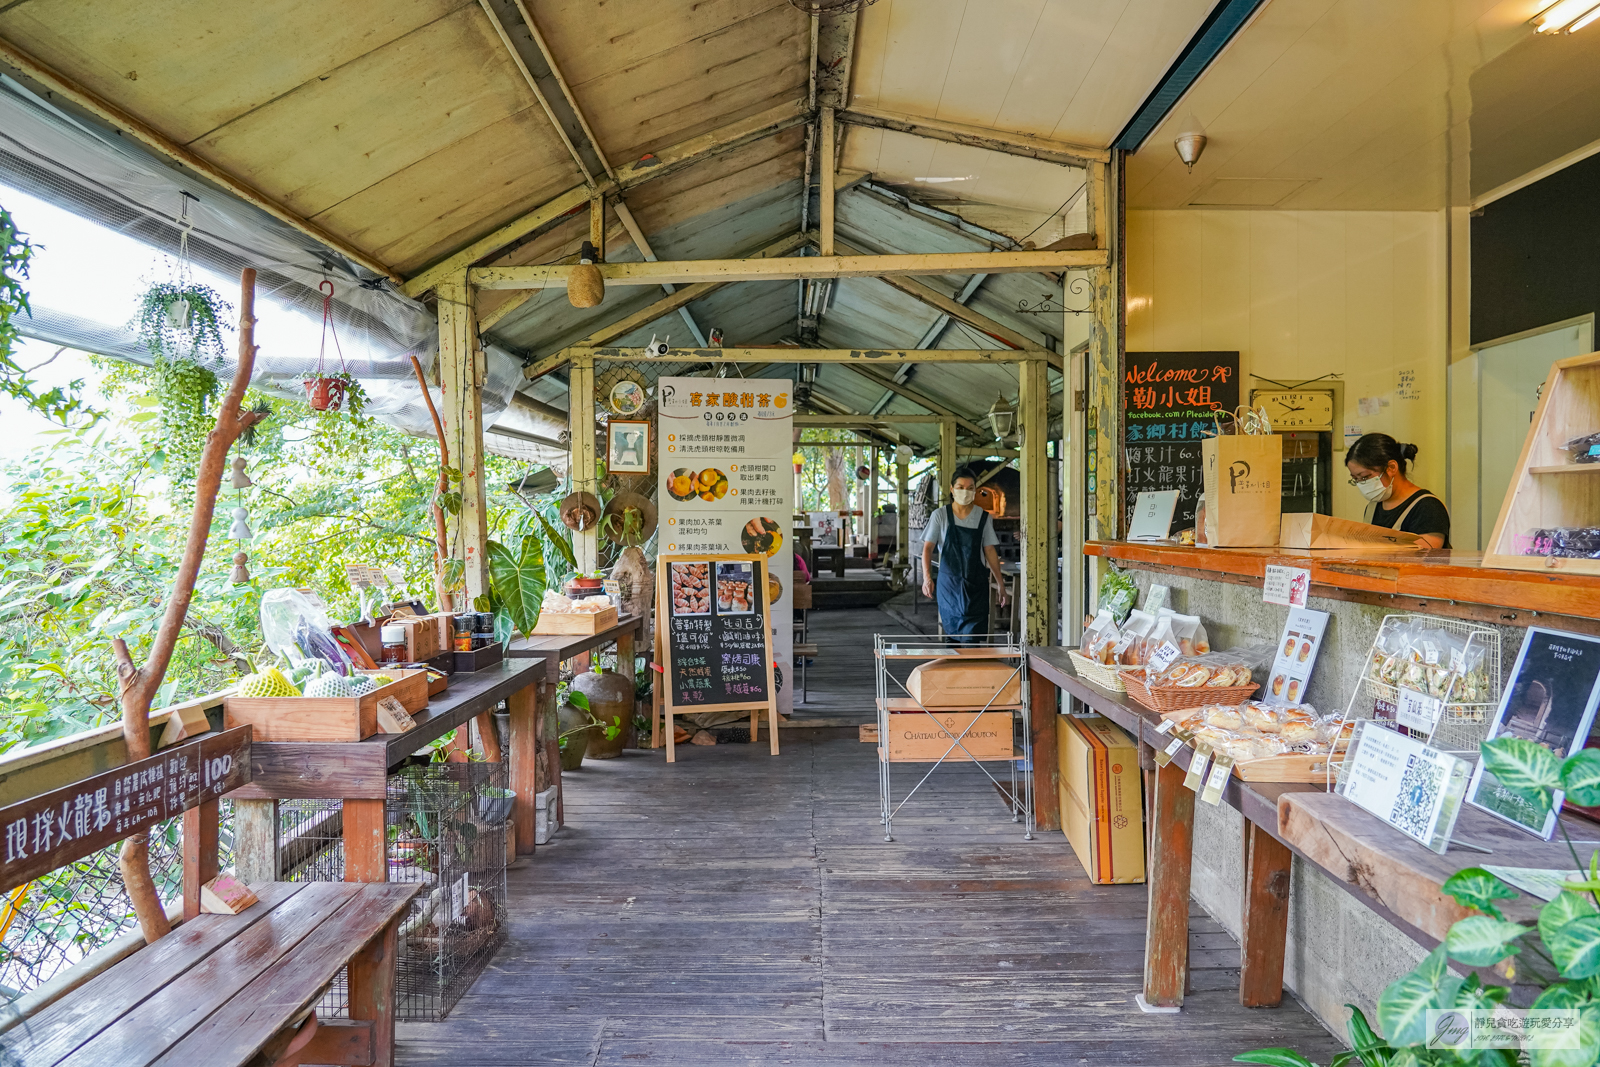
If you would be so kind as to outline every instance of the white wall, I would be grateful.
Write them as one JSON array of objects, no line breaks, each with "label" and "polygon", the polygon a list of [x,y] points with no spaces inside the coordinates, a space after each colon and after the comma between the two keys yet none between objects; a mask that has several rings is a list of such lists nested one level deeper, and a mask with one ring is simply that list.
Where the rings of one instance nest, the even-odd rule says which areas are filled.
[{"label": "white wall", "polygon": [[[1334,514],[1360,520],[1365,503],[1341,475],[1345,425],[1415,443],[1421,452],[1413,478],[1442,497],[1446,497],[1446,285],[1444,217],[1440,212],[1303,212],[1191,210],[1129,211],[1126,226],[1128,307],[1126,342],[1127,351],[1237,350],[1241,353],[1241,397],[1271,384],[1250,378],[1253,373],[1291,384],[1337,372]],[[1365,396],[1385,402],[1376,415],[1359,415],[1357,400]],[[1401,372],[1415,373],[1415,398],[1400,398]]]}]

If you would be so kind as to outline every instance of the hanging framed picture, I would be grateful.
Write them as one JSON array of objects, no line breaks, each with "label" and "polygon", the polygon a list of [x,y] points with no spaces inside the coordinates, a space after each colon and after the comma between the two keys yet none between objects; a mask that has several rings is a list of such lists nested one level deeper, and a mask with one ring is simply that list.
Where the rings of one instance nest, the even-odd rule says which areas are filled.
[{"label": "hanging framed picture", "polygon": [[609,471],[615,473],[648,473],[650,469],[651,449],[651,423],[647,420],[621,420],[613,419],[607,425],[607,462]]}]

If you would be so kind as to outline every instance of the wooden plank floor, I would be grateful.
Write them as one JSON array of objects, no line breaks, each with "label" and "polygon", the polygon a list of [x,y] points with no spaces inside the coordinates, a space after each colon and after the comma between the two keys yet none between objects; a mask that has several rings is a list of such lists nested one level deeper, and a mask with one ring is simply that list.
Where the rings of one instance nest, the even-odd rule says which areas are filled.
[{"label": "wooden plank floor", "polygon": [[[1059,832],[1025,841],[988,782],[972,768],[941,770],[897,818],[895,843],[882,841],[873,750],[846,730],[785,729],[781,757],[767,756],[765,745],[679,746],[679,762],[668,768],[660,754],[633,752],[565,776],[567,829],[510,875],[512,924],[507,945],[444,1023],[401,1025],[398,1063],[405,1065],[655,1065],[661,1067],[805,1064],[939,1067],[1038,1064],[1224,1065],[1240,1050],[1286,1043],[1323,1062],[1341,1046],[1290,998],[1277,1010],[1248,1010],[1237,1004],[1238,945],[1198,909],[1192,921],[1193,990],[1181,1015],[1142,1015],[1132,1002],[1141,980],[1145,887],[1092,885]],[[862,720],[872,681],[864,669],[850,682]],[[858,629],[869,620],[841,620],[820,636]]]}]

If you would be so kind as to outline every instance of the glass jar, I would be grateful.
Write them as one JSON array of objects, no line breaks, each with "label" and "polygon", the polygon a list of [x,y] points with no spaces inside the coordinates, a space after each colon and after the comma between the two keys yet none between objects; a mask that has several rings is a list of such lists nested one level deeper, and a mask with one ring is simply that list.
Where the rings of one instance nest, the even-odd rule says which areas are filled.
[{"label": "glass jar", "polygon": [[453,630],[453,647],[455,651],[470,651],[474,648],[473,637],[476,620],[475,613],[466,613],[454,616],[452,620]]},{"label": "glass jar", "polygon": [[380,661],[387,664],[397,664],[407,662],[408,658],[405,626],[397,625],[385,625],[380,628],[380,640],[381,644]]}]

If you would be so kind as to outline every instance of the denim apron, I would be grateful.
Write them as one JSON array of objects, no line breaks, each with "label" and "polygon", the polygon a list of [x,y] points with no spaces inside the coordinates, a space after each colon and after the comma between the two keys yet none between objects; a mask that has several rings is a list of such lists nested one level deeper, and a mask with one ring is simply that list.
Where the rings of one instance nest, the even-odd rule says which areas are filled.
[{"label": "denim apron", "polygon": [[987,633],[989,603],[988,572],[983,553],[983,536],[991,516],[984,510],[978,528],[966,528],[957,523],[952,506],[946,505],[946,526],[939,559],[939,571],[936,589],[937,604],[944,632],[948,635],[972,635]]}]

